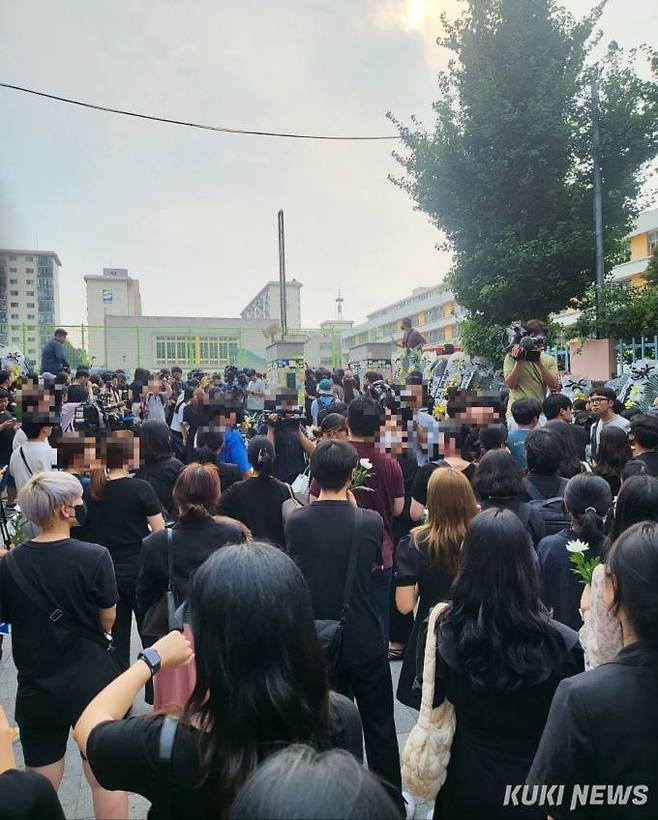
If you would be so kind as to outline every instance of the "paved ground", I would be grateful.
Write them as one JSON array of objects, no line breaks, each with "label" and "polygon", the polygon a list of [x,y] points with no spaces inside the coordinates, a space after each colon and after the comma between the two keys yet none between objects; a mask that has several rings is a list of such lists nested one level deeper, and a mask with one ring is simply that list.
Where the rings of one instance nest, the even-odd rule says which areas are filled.
[{"label": "paved ground", "polygon": [[[67,749],[65,774],[59,793],[60,798],[67,820],[80,820],[93,817],[90,789],[82,772],[81,761],[77,747],[71,738]],[[9,721],[13,724],[16,689],[16,672],[11,656],[11,638],[5,635],[3,657],[0,663],[0,702],[6,711]],[[417,717],[416,712],[396,701],[395,716],[399,744],[402,749],[407,736]],[[143,820],[146,816],[149,803],[138,796],[130,795],[130,819]],[[430,807],[427,803],[416,805],[415,818],[426,818]],[[16,743],[14,748],[19,769],[23,766],[21,743]],[[401,665],[399,662],[390,665],[395,688]],[[146,712],[149,708],[140,697],[135,706],[135,713]],[[133,631],[133,656],[137,654],[138,646],[136,632]]]}]

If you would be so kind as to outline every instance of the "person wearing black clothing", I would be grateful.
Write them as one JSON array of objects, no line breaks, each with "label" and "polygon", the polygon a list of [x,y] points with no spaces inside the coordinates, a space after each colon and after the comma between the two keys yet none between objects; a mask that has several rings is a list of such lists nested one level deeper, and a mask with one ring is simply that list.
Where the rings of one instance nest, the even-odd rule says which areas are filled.
[{"label": "person wearing black clothing", "polygon": [[34,771],[20,771],[13,768],[0,774],[0,796],[1,816],[6,820],[65,820],[65,816],[56,792],[51,784],[45,777]]},{"label": "person wearing black clothing", "polygon": [[[552,393],[543,401],[543,411],[547,421],[559,420],[565,422],[571,426],[578,457],[580,461],[586,461],[586,449],[589,442],[588,428],[591,424],[588,425],[574,424],[574,408],[571,399],[567,396],[561,393]],[[573,477],[570,474],[567,478]]]},{"label": "person wearing black clothing", "polygon": [[[345,748],[362,761],[362,742],[357,710],[345,697],[330,694],[307,589],[299,569],[281,550],[259,542],[226,546],[214,552],[195,573],[189,595],[197,682],[176,727],[167,787],[173,819],[226,817],[237,790],[263,758],[292,743],[306,743],[320,749],[335,746]],[[185,636],[173,631],[153,645],[137,662],[91,702],[76,725],[75,738],[98,780],[107,787],[127,789],[155,801],[160,741],[165,715],[123,718],[143,685],[162,668],[176,668],[192,661],[192,650]],[[161,816],[152,806],[148,817]]]},{"label": "person wearing black clothing", "polygon": [[[469,524],[461,552],[461,567],[452,591],[452,602],[437,623],[434,707],[448,699],[455,709],[456,729],[452,744],[446,780],[437,797],[433,816],[445,820],[515,818],[546,820],[547,808],[504,806],[506,785],[524,782],[539,742],[554,691],[561,680],[583,670],[583,660],[576,632],[551,619],[540,602],[536,563],[529,536],[518,517],[507,510],[491,509],[477,515]],[[425,638],[420,640],[418,678],[422,681]]]},{"label": "person wearing black clothing", "polygon": [[305,405],[305,414],[308,426],[312,424],[311,407],[312,403],[317,397],[317,380],[314,371],[310,368],[305,371],[304,393]]},{"label": "person wearing black clothing", "polygon": [[510,453],[500,450],[494,450],[485,454],[478,465],[473,482],[474,489],[480,500],[481,509],[485,510],[493,507],[510,510],[517,515],[529,532],[533,544],[535,549],[545,534],[545,524],[540,512],[525,501],[526,491],[523,482],[523,471]]},{"label": "person wearing black clothing", "polygon": [[65,357],[64,348],[64,343],[68,335],[66,330],[62,328],[57,328],[54,332],[53,337],[47,342],[42,350],[41,359],[41,373],[49,373],[55,376],[64,370],[70,367]]},{"label": "person wearing black clothing", "polygon": [[529,432],[526,442],[526,451],[528,470],[524,483],[529,501],[557,497],[563,497],[568,481],[559,475],[559,469],[561,457],[561,444],[559,438],[547,428],[538,428]]},{"label": "person wearing black clothing", "polygon": [[629,434],[629,438],[633,455],[633,461],[642,462],[646,467],[646,472],[651,476],[658,477],[658,416],[650,414],[641,414],[635,416],[631,421],[631,428]]},{"label": "person wearing black clothing", "polygon": [[196,388],[193,393],[192,397],[183,411],[183,438],[187,455],[187,461],[192,461],[196,442],[197,432],[200,428],[208,426],[210,417],[210,408],[208,402],[208,396],[202,388]]},{"label": "person wearing black clothing", "polygon": [[[527,784],[563,784],[565,796],[561,804],[547,810],[553,818],[600,818],[604,820],[651,820],[658,816],[658,745],[656,735],[658,720],[658,528],[657,522],[641,522],[632,526],[614,543],[606,560],[606,593],[615,618],[620,623],[624,647],[613,660],[562,682],[555,693],[544,732],[527,779]],[[570,808],[574,787],[591,786],[607,783],[602,802]],[[630,794],[623,800],[612,800],[609,790]]]},{"label": "person wearing black clothing", "polygon": [[89,371],[85,368],[78,368],[75,374],[75,381],[66,389],[66,399],[67,403],[82,403],[90,400],[90,395],[89,384],[90,376]]},{"label": "person wearing black clothing", "polygon": [[130,477],[129,469],[138,457],[138,441],[129,430],[118,430],[109,435],[104,443],[101,459],[106,466],[92,471],[91,482],[84,495],[88,510],[88,520],[80,532],[84,540],[101,543],[108,548],[114,565],[119,593],[116,621],[113,632],[118,660],[125,667],[129,665],[132,612],[136,611],[135,586],[140,566],[142,541],[148,534],[164,528],[160,502],[152,486],[144,480]]},{"label": "person wearing black clothing", "polygon": [[583,473],[569,480],[564,497],[564,504],[571,523],[569,528],[543,538],[537,548],[539,559],[541,582],[541,597],[544,604],[552,610],[555,618],[574,629],[580,629],[582,622],[579,610],[583,587],[579,576],[573,573],[567,546],[569,542],[577,539],[589,545],[585,556],[588,560],[605,554],[608,542],[605,533],[605,524],[612,507],[612,497],[609,486],[601,477]]},{"label": "person wearing black clothing", "polygon": [[387,646],[383,639],[378,617],[372,578],[373,568],[382,564],[383,522],[379,513],[365,509],[358,511],[361,523],[357,525],[357,514],[348,494],[354,471],[359,462],[358,453],[349,442],[328,438],[319,443],[311,457],[311,470],[321,489],[317,502],[292,513],[286,523],[286,544],[290,555],[297,563],[309,587],[315,620],[340,620],[342,613],[348,563],[354,528],[358,525],[358,554],[352,590],[344,623],[342,649],[333,686],[337,691],[355,695],[362,721],[369,766],[392,790],[398,805],[402,807],[399,752],[394,720],[392,681],[387,658]]},{"label": "person wearing black clothing", "polygon": [[297,415],[294,391],[289,391],[284,388],[282,394],[276,398],[280,403],[276,413],[266,413],[265,423],[260,427],[259,434],[267,436],[274,446],[275,458],[272,475],[279,480],[289,484],[294,482],[297,476],[306,469],[306,459],[305,454],[313,451],[313,445],[301,430],[299,423],[295,421]]},{"label": "person wearing black clothing", "polygon": [[451,587],[458,570],[461,547],[469,522],[478,512],[478,506],[470,483],[463,474],[450,468],[433,471],[428,487],[428,522],[415,529],[398,545],[398,564],[395,579],[396,587],[395,604],[401,612],[411,613],[416,609],[413,630],[405,653],[397,691],[397,698],[406,705],[416,709],[420,706],[419,692],[414,689],[418,639],[422,627],[432,608],[441,601],[449,600]]},{"label": "person wearing black clothing", "polygon": [[[217,549],[229,543],[240,543],[243,539],[241,530],[235,525],[213,519],[220,496],[219,472],[210,465],[189,464],[183,469],[178,477],[173,493],[177,522],[172,528],[173,570],[176,592],[180,601],[186,599],[191,576],[195,570]],[[151,606],[161,599],[168,587],[167,532],[161,529],[143,539],[140,571],[136,584],[136,594],[138,610],[142,618]]]},{"label": "person wearing black clothing", "polygon": [[163,514],[167,520],[172,519],[174,514],[172,495],[174,485],[184,465],[173,455],[171,443],[170,429],[165,422],[155,419],[144,421],[140,431],[140,451],[142,464],[135,474],[137,478],[147,481],[154,489],[162,507]]},{"label": "person wearing black clothing", "polygon": [[617,496],[621,485],[621,476],[626,463],[631,459],[633,454],[626,431],[618,427],[610,426],[603,428],[600,434],[599,447],[594,462],[594,473],[604,478],[609,484],[613,498]]},{"label": "person wearing black clothing", "polygon": [[234,484],[242,480],[242,475],[239,465],[220,461],[220,455],[224,442],[224,436],[221,431],[214,429],[210,430],[200,430],[197,436],[197,447],[194,453],[194,460],[199,463],[204,464],[208,463],[213,464],[217,467],[220,477],[222,493]]},{"label": "person wearing black clothing", "polygon": [[248,450],[248,457],[255,473],[254,477],[235,483],[221,496],[218,508],[219,513],[242,522],[249,528],[255,538],[266,539],[282,548],[285,544],[285,538],[282,514],[282,503],[291,497],[292,489],[272,475],[275,456],[271,441],[263,436],[256,436],[249,441]]},{"label": "person wearing black clothing", "polygon": [[[0,619],[12,625],[12,651],[18,674],[15,715],[19,728],[25,763],[45,776],[57,790],[64,774],[66,748],[70,730],[90,700],[115,677],[116,671],[106,637],[115,622],[118,593],[110,555],[102,545],[81,542],[70,537],[71,529],[85,518],[85,510],[80,482],[67,473],[49,472],[35,475],[20,489],[19,502],[24,517],[40,529],[40,534],[10,551],[0,562]],[[111,794],[99,788],[85,763],[85,773],[92,789],[95,813],[98,818],[127,816],[127,798],[125,794]]]}]

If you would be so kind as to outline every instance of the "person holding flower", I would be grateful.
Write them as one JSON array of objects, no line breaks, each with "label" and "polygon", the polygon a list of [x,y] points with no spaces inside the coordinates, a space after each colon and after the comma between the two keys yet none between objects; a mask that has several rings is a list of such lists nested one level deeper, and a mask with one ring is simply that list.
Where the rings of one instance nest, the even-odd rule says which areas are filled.
[{"label": "person holding flower", "polygon": [[577,630],[582,626],[582,618],[579,610],[584,578],[573,570],[578,568],[570,557],[579,554],[583,556],[582,560],[589,562],[602,557],[608,545],[605,529],[606,520],[612,508],[612,496],[609,484],[600,476],[584,473],[570,479],[566,488],[563,502],[570,522],[570,526],[553,535],[547,536],[540,541],[537,548],[540,566],[542,602],[552,610],[555,619]]},{"label": "person holding flower", "polygon": [[[658,745],[656,738],[658,715],[658,523],[645,521],[633,525],[614,542],[606,558],[605,590],[607,606],[619,624],[624,646],[614,659],[594,669],[562,681],[556,690],[542,737],[526,782],[531,785],[563,784],[565,795],[561,808],[551,808],[546,813],[556,818],[604,817],[608,820],[630,820],[658,817]],[[590,806],[578,806],[575,811],[569,811],[574,789],[595,784],[608,784],[617,792],[630,793],[630,798],[611,802],[608,792],[598,810]]]}]

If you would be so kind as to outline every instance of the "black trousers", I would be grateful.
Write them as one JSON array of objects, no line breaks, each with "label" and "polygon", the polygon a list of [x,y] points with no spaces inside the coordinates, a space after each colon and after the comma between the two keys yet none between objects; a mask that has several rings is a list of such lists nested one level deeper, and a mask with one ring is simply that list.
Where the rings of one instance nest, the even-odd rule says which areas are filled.
[{"label": "black trousers", "polygon": [[[116,612],[116,618],[112,633],[117,659],[123,669],[127,669],[130,664],[130,643],[133,611],[136,613],[136,581],[138,568],[130,569],[115,566],[116,578],[119,597]],[[138,630],[141,625],[138,617]]]},{"label": "black trousers", "polygon": [[401,783],[400,760],[394,717],[394,704],[391,675],[386,653],[383,653],[365,663],[343,670],[339,670],[337,678],[332,681],[332,688],[348,697],[355,699],[361,717],[369,769],[379,776],[404,815],[404,805],[401,793]]}]

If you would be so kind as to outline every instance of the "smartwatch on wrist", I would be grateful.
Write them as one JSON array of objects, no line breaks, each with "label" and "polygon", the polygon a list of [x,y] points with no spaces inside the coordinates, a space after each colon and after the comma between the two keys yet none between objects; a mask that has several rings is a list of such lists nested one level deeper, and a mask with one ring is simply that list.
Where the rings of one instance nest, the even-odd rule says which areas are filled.
[{"label": "smartwatch on wrist", "polygon": [[161,668],[161,655],[152,647],[150,647],[145,649],[138,654],[138,660],[142,660],[146,663],[150,670],[151,678],[153,678]]}]

